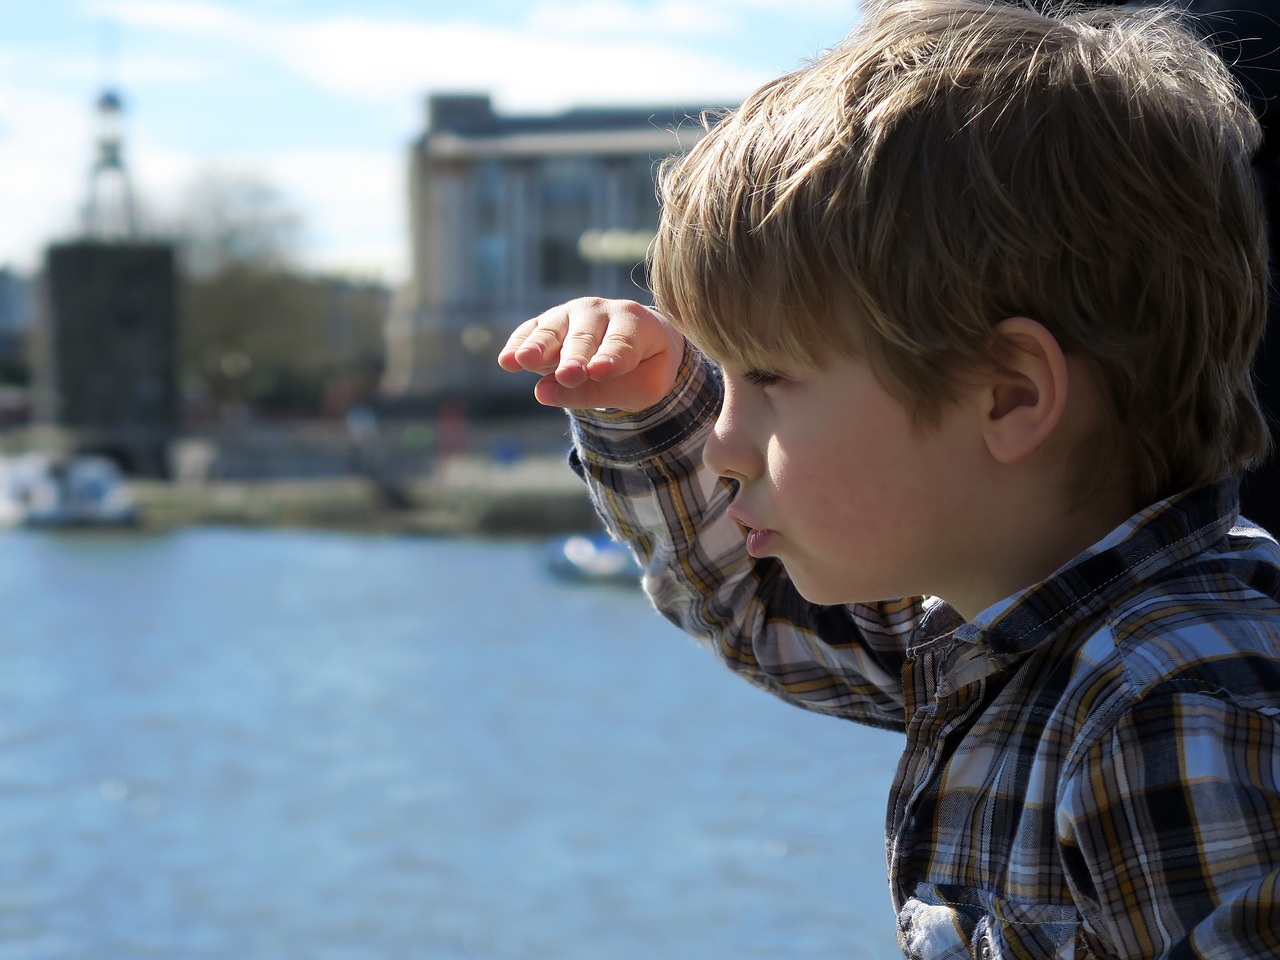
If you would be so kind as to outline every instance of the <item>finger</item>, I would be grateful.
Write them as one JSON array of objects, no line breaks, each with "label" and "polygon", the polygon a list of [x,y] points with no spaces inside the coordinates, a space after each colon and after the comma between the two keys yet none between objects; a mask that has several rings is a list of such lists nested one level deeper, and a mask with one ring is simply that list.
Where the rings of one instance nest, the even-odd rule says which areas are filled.
[{"label": "finger", "polygon": [[546,376],[535,385],[534,394],[540,404],[570,409],[590,409],[609,408],[630,411],[643,410],[660,401],[669,391],[672,378],[656,362],[640,366],[631,376],[606,380],[587,380],[575,386],[567,386],[559,373]]},{"label": "finger", "polygon": [[538,318],[533,318],[519,325],[511,334],[498,355],[498,364],[505,370],[509,372],[519,372],[525,369],[516,358],[516,354],[524,344],[529,334],[538,327]]},{"label": "finger", "polygon": [[566,305],[567,323],[560,345],[559,360],[555,368],[556,379],[564,386],[571,388],[579,386],[588,379],[588,366],[596,355],[612,321],[611,303],[594,298],[586,298],[573,301]]},{"label": "finger", "polygon": [[599,407],[615,406],[616,402],[602,398],[599,385],[589,380],[577,387],[568,387],[561,382],[557,375],[547,375],[536,384],[534,390],[534,397],[540,404],[568,409],[585,409]]},{"label": "finger", "polygon": [[594,380],[604,380],[622,376],[637,368],[645,358],[645,352],[640,342],[640,331],[635,324],[622,320],[612,324],[596,352],[587,365],[587,375]]},{"label": "finger", "polygon": [[553,372],[560,361],[561,343],[567,332],[569,320],[566,308],[562,306],[548,311],[520,325],[509,340],[508,345],[499,356],[499,364],[512,372],[527,370],[542,374]]},{"label": "finger", "polygon": [[587,364],[587,374],[592,380],[604,380],[629,374],[652,356],[671,347],[665,322],[654,312],[634,301],[612,301],[602,305],[609,320],[597,349]]},{"label": "finger", "polygon": [[568,409],[595,409],[606,408],[626,410],[639,410],[651,405],[640,400],[639,391],[629,386],[619,389],[615,383],[601,383],[589,380],[576,387],[567,387],[555,376],[548,375],[535,385],[534,395],[540,404]]}]

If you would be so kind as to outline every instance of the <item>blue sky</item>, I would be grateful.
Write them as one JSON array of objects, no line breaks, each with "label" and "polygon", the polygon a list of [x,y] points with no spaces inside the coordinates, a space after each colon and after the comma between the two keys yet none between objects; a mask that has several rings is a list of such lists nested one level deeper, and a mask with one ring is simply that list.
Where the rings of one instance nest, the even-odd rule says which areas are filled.
[{"label": "blue sky", "polygon": [[529,0],[525,2],[405,0],[0,0],[0,264],[31,270],[46,243],[75,233],[94,158],[95,101],[104,84],[118,88],[125,97],[126,162],[151,223],[171,223],[192,183],[213,171],[255,177],[274,185],[304,220],[298,256],[306,266],[398,281],[405,276],[407,241],[403,201],[407,144],[422,131],[423,100],[431,92],[488,91],[502,112],[540,112],[593,104],[721,103],[739,99],[757,84],[836,43],[856,18],[857,0]]}]

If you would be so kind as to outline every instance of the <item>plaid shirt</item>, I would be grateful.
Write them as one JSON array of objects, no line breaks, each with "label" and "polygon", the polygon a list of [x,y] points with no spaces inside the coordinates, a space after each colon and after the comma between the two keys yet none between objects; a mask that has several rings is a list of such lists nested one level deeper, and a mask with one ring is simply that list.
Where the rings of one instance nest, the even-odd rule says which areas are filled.
[{"label": "plaid shirt", "polygon": [[945,603],[920,598],[868,605],[815,607],[798,595],[778,561],[750,559],[740,529],[724,514],[734,488],[702,467],[701,450],[722,396],[715,370],[690,350],[678,386],[661,406],[639,414],[599,411],[575,413],[573,462],[613,535],[631,542],[645,567],[644,585],[659,610],[748,680],[805,708],[906,732],[905,752],[891,790],[885,838],[901,947],[908,958],[1240,958],[1280,957],[1280,549],[1260,528],[1237,523],[1236,488],[1231,481],[1158,503],[1138,514],[1049,579],[991,607],[967,624]]}]

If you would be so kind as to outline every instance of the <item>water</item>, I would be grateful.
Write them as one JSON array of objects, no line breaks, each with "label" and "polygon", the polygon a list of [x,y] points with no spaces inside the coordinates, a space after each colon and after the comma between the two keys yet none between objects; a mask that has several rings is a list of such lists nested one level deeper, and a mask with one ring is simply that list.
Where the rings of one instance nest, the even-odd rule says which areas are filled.
[{"label": "water", "polygon": [[736,680],[651,611],[639,591],[562,585],[545,576],[538,545],[196,529],[167,535],[0,535],[0,924],[0,960],[130,960],[134,958],[542,960],[892,957],[895,953],[883,857],[883,804],[899,744],[896,737],[790,708]]}]

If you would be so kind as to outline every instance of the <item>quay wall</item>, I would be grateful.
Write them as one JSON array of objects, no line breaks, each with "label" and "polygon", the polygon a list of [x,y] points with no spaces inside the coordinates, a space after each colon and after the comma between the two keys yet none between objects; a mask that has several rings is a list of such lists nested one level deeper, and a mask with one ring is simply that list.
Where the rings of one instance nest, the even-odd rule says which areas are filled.
[{"label": "quay wall", "polygon": [[358,475],[232,480],[135,480],[129,483],[144,526],[149,528],[206,525],[307,527],[442,535],[543,536],[594,530],[599,528],[582,483],[570,471],[562,454],[529,457],[511,465],[462,456],[442,460],[431,472],[398,480],[393,489],[372,476]]}]

